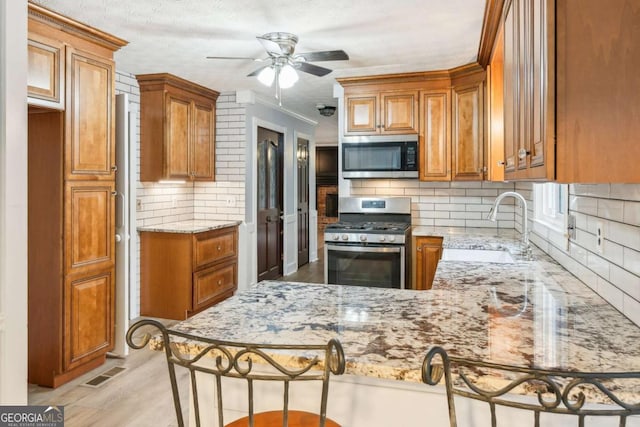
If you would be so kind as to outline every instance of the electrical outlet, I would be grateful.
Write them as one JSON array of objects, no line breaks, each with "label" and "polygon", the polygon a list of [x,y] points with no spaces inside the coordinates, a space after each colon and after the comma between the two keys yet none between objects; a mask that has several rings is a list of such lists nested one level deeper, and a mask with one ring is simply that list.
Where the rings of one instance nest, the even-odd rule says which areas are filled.
[{"label": "electrical outlet", "polygon": [[235,207],[236,205],[236,199],[234,195],[227,195],[226,198],[226,206],[229,207]]},{"label": "electrical outlet", "polygon": [[136,211],[142,211],[142,200],[140,199],[136,199]]},{"label": "electrical outlet", "polygon": [[604,252],[603,251],[604,238],[603,227],[603,223],[601,222],[597,222],[596,225],[596,250],[600,253]]}]

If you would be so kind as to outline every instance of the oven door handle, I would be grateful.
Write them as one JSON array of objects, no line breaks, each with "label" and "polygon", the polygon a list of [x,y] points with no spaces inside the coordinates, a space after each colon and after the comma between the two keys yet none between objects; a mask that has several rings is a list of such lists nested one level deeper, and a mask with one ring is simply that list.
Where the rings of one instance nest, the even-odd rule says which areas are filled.
[{"label": "oven door handle", "polygon": [[359,246],[326,245],[327,250],[332,250],[348,252],[359,252],[382,253],[400,253],[402,248],[403,247],[397,246],[391,247],[387,246],[383,247]]}]

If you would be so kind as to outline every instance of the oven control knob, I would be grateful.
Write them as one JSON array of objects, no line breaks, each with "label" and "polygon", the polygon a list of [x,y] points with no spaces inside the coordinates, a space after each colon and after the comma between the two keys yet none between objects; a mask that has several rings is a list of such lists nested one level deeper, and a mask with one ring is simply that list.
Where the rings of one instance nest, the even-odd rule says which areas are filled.
[{"label": "oven control knob", "polygon": [[364,241],[363,242],[367,240],[367,236],[365,234],[361,234],[359,237],[360,241]]},{"label": "oven control knob", "polygon": [[394,242],[395,240],[395,236],[391,235],[392,236],[388,236],[388,241],[390,242]]},{"label": "oven control knob", "polygon": [[384,235],[380,235],[379,240],[380,242],[384,242],[385,241],[385,237]]},{"label": "oven control knob", "polygon": [[333,236],[333,240],[338,240],[340,239],[340,235],[338,234],[334,234]]},{"label": "oven control knob", "polygon": [[342,240],[346,241],[349,240],[349,236],[346,234],[344,234],[341,236]]}]

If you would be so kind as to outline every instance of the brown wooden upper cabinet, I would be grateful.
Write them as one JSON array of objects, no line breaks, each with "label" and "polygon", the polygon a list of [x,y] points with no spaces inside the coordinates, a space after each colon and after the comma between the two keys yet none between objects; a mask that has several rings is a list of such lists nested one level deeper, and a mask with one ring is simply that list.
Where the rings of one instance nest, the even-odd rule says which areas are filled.
[{"label": "brown wooden upper cabinet", "polygon": [[215,175],[215,108],[218,92],[212,90],[164,72],[164,74],[137,75],[141,94],[141,152],[140,177],[141,181],[157,181],[166,179],[214,181]]},{"label": "brown wooden upper cabinet", "polygon": [[60,110],[64,110],[64,94],[65,90],[64,81],[64,66],[65,48],[64,43],[35,33],[29,33],[28,40],[28,74],[27,78],[28,90],[28,100],[30,105],[35,105]]},{"label": "brown wooden upper cabinet", "polygon": [[417,89],[408,91],[376,91],[369,93],[361,93],[345,94],[346,115],[345,120],[345,134],[350,135],[401,134],[414,134],[418,132],[418,100],[419,96]]},{"label": "brown wooden upper cabinet", "polygon": [[[640,156],[640,116],[637,95],[640,91],[640,80],[635,77],[640,66],[640,32],[636,30],[640,4],[632,0],[614,0],[607,2],[596,0],[505,0],[503,9],[496,8],[485,15],[485,31],[494,30],[499,35],[492,40],[493,52],[503,49],[503,116],[491,115],[491,128],[495,119],[504,119],[505,180],[553,180],[572,183],[586,182],[593,183],[640,182],[640,175],[635,164]],[[500,82],[490,79],[491,100]],[[486,25],[493,21],[499,25]],[[497,21],[491,15],[500,16]]]},{"label": "brown wooden upper cabinet", "polygon": [[425,181],[483,180],[485,172],[484,146],[485,142],[484,97],[484,88],[486,73],[476,62],[449,70],[336,79],[345,89],[345,134],[352,135],[419,133],[419,179]]}]

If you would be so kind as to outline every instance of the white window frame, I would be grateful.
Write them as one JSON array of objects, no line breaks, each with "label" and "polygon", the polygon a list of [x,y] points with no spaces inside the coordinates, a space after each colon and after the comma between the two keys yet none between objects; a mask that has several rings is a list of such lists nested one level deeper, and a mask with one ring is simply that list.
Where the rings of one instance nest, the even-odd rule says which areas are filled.
[{"label": "white window frame", "polygon": [[568,197],[569,193],[567,184],[546,183],[535,183],[533,186],[534,210],[534,221],[558,232],[566,233],[568,217]]}]

